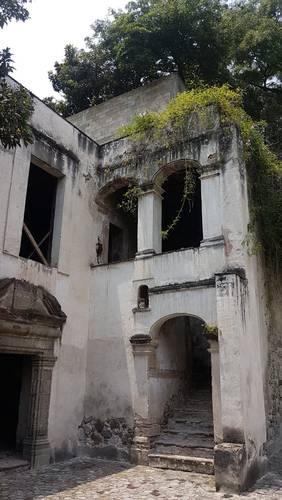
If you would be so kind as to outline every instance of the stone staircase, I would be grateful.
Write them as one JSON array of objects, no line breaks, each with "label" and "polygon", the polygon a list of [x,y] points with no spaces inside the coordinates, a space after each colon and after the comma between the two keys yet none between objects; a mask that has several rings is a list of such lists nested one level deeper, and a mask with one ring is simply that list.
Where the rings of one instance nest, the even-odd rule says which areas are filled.
[{"label": "stone staircase", "polygon": [[169,420],[166,427],[155,441],[154,446],[149,457],[149,465],[153,467],[203,473],[210,474],[214,474],[214,462],[213,458],[214,448],[214,442],[212,408],[211,389],[200,388],[183,398],[182,402],[175,407],[173,415]]}]

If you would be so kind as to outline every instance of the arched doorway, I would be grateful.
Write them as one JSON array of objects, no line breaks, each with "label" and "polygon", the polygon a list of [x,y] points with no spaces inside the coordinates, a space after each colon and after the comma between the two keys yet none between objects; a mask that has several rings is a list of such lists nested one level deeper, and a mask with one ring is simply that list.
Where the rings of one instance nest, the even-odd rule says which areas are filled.
[{"label": "arched doorway", "polygon": [[[154,440],[149,459],[151,465],[166,468],[182,468],[185,463],[184,470],[196,470],[200,467],[200,472],[213,473],[214,438],[212,402],[211,363],[210,345],[205,335],[205,324],[201,318],[186,315],[180,315],[167,319],[153,329],[152,333],[156,340],[155,359],[151,374],[150,390],[152,395],[152,417],[160,422],[160,434]],[[158,401],[155,395],[159,394]]]},{"label": "arched doorway", "polygon": [[96,198],[96,202],[105,216],[105,228],[102,235],[99,236],[99,252],[103,254],[97,257],[98,264],[119,262],[134,258],[137,251],[137,199],[131,193],[135,185],[135,181],[127,178],[120,178],[108,184],[101,189]]},{"label": "arched doorway", "polygon": [[[205,322],[200,318],[187,315],[176,315],[178,316],[170,317],[154,327],[151,332],[157,346],[155,352],[154,368],[151,371],[152,378],[159,379],[163,378],[170,379],[175,379],[175,382],[163,397],[165,400],[166,412],[172,398],[172,406],[177,399],[178,404],[183,403],[189,406],[189,399],[193,396],[204,396],[203,405],[203,411],[206,407],[210,408],[212,396],[211,383],[211,356],[209,350],[210,345],[205,335]],[[159,418],[160,412],[164,409],[159,407]]]}]

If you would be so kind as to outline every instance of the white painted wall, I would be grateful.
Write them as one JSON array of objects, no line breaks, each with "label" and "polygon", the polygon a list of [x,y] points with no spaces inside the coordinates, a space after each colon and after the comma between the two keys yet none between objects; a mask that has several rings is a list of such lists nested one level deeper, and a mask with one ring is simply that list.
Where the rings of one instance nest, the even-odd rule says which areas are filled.
[{"label": "white painted wall", "polygon": [[[61,344],[56,346],[57,361],[55,365],[52,385],[49,430],[49,437],[53,455],[58,451],[66,453],[75,451],[78,424],[84,416],[84,401],[86,378],[88,331],[89,285],[89,264],[94,259],[95,247],[95,238],[93,217],[89,208],[89,189],[85,177],[92,175],[97,162],[97,145],[34,97],[35,107],[32,122],[33,127],[63,148],[57,154],[44,138],[36,141],[30,146],[8,151],[0,151],[1,182],[0,187],[0,278],[15,277],[44,287],[56,296],[67,316],[67,321],[63,329]],[[57,249],[58,267],[48,267],[36,262],[18,257],[19,253],[25,204],[26,191],[31,154],[62,174],[64,185],[64,192],[57,207],[57,215],[61,212],[61,224],[57,225],[57,231],[55,245]],[[78,159],[78,164],[71,159],[67,150],[71,151]]]},{"label": "white painted wall", "polygon": [[[108,222],[106,215],[99,212],[94,200],[103,176],[97,177],[97,166],[113,166],[123,155],[129,143],[125,140],[103,149],[103,156],[98,157],[98,146],[35,98],[35,109],[32,121],[33,127],[63,147],[65,151],[55,154],[43,138],[30,147],[0,153],[1,180],[0,187],[0,278],[15,277],[43,286],[56,296],[68,317],[63,333],[61,345],[57,345],[58,360],[55,366],[52,386],[49,435],[52,448],[75,452],[78,425],[86,414],[101,418],[124,416],[132,424],[137,387],[135,368],[130,337],[137,333],[150,333],[157,341],[159,329],[165,320],[176,315],[194,315],[213,325],[218,323],[218,302],[215,287],[203,285],[155,293],[150,296],[150,311],[132,312],[137,305],[137,291],[140,284],[146,284],[151,288],[171,284],[207,280],[231,268],[245,268],[248,282],[245,302],[237,311],[244,309],[245,314],[232,349],[229,337],[233,332],[226,322],[222,324],[223,332],[221,341],[226,377],[222,385],[224,414],[233,411],[234,404],[239,414],[239,423],[248,443],[254,443],[258,452],[266,438],[265,401],[264,387],[267,358],[266,348],[265,303],[262,266],[256,257],[250,258],[242,242],[246,236],[249,217],[245,170],[240,161],[240,151],[235,131],[223,168],[217,165],[218,175],[203,176],[204,235],[206,239],[219,237],[216,243],[205,244],[198,249],[190,249],[127,262],[90,268],[91,264],[96,263],[95,247],[98,235],[104,234]],[[18,257],[29,164],[31,153],[64,175],[64,196],[60,197],[61,222],[58,226],[56,243],[58,258],[58,267],[51,268]],[[198,162],[209,171],[215,169],[211,165],[211,158],[220,158],[219,138],[215,133],[198,148],[190,145],[186,153],[189,159]],[[151,383],[150,395],[153,415],[157,415],[178,384],[175,380],[155,379]],[[239,371],[233,394],[228,379],[228,369],[234,362]],[[152,179],[159,167],[154,166],[145,173]],[[129,172],[126,166],[114,171],[116,176]],[[164,350],[159,349],[160,365],[165,362]],[[70,158],[69,149],[79,160],[78,165]],[[137,170],[134,175],[140,180],[145,174]],[[106,238],[104,244],[104,258],[106,253]],[[214,129],[219,125],[215,119]]]}]

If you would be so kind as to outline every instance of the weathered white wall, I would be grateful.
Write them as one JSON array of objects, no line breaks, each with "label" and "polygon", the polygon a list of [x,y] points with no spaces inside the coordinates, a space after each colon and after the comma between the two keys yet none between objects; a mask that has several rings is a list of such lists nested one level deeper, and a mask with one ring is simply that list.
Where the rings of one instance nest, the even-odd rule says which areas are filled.
[{"label": "weathered white wall", "polygon": [[129,339],[133,333],[133,317],[132,310],[136,305],[131,281],[134,263],[130,261],[97,267],[91,271],[91,284],[89,302],[89,328],[87,375],[87,387],[85,401],[85,409],[86,415],[91,415],[103,419],[109,417],[126,417],[132,424],[133,416],[133,361],[131,345]]},{"label": "weathered white wall", "polygon": [[[137,333],[150,334],[157,342],[161,326],[166,320],[177,315],[193,315],[212,325],[216,325],[221,312],[220,360],[223,415],[231,415],[235,406],[239,431],[243,433],[251,453],[258,453],[266,439],[265,384],[267,361],[267,337],[266,333],[264,277],[260,260],[255,256],[249,258],[246,246],[242,244],[246,237],[249,217],[245,168],[241,161],[241,145],[235,129],[229,143],[222,149],[218,117],[214,115],[213,125],[206,135],[206,140],[199,143],[200,129],[191,127],[188,143],[182,150],[167,151],[160,157],[152,155],[151,164],[144,170],[142,163],[132,169],[128,163],[128,152],[132,154],[128,140],[115,141],[101,149],[94,142],[35,98],[35,109],[32,121],[33,127],[41,133],[32,146],[0,153],[1,176],[0,195],[0,278],[13,277],[24,279],[43,286],[56,296],[68,317],[63,332],[61,345],[57,345],[58,360],[54,370],[51,399],[49,435],[53,450],[75,451],[78,426],[86,414],[103,419],[110,417],[125,417],[129,423],[133,422],[137,388],[136,374],[130,337]],[[132,177],[142,182],[151,182],[157,179],[159,171],[181,160],[190,160],[192,164],[202,169],[202,192],[204,240],[200,248],[183,250],[110,265],[89,267],[96,262],[95,247],[98,235],[103,238],[103,257],[105,262],[107,251],[107,234],[109,218],[99,210],[95,200],[98,190],[116,178]],[[61,217],[55,227],[56,267],[51,268],[18,257],[29,166],[31,154],[52,167],[64,176],[57,209]],[[235,330],[227,310],[220,310],[217,292],[213,281],[216,274],[231,271],[238,274],[238,269],[246,274],[246,293],[237,295],[240,305],[236,304],[236,343],[232,335]],[[178,380],[152,379],[150,390],[152,413],[156,416],[177,387]],[[138,286],[147,284],[151,290],[149,311],[136,311]],[[161,367],[182,363],[160,350],[158,354]],[[235,379],[230,376],[235,365],[239,369]],[[154,216],[160,217],[160,210],[156,210]],[[150,233],[153,242],[156,235]],[[154,227],[161,227],[156,221]]]},{"label": "weathered white wall", "polygon": [[128,124],[136,114],[143,113],[147,111],[159,111],[165,108],[169,101],[176,96],[177,93],[184,90],[184,86],[183,82],[177,74],[174,74],[169,77],[161,78],[146,85],[111,99],[103,103],[89,108],[69,117],[68,120],[77,126],[95,140],[102,144],[117,139],[119,127]]},{"label": "weathered white wall", "polygon": [[[68,318],[63,330],[61,345],[56,345],[58,359],[55,365],[52,385],[49,430],[49,438],[53,453],[59,457],[75,451],[78,424],[83,417],[83,411],[86,377],[87,348],[88,336],[89,271],[89,265],[94,258],[95,249],[94,224],[89,208],[89,199],[88,186],[85,177],[93,173],[97,160],[97,145],[52,111],[41,102],[34,97],[35,110],[32,119],[32,125],[40,134],[31,146],[23,147],[8,151],[0,151],[1,182],[0,187],[0,278],[15,277],[45,287],[57,298]],[[19,253],[25,204],[26,192],[31,154],[48,165],[63,176],[63,191],[60,195],[56,209],[57,215],[61,215],[54,244],[57,250],[57,267],[48,267],[36,262],[18,257]]]}]

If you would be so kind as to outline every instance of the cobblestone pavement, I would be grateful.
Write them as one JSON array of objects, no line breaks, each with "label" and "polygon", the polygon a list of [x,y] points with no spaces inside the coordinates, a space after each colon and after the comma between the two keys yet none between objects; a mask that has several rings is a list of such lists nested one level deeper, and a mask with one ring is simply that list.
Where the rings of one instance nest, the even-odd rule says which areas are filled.
[{"label": "cobblestone pavement", "polygon": [[215,492],[213,477],[204,475],[166,470],[162,470],[141,466],[130,466],[119,463],[86,458],[78,458],[70,461],[41,468],[35,471],[19,471],[0,473],[0,500],[40,500],[44,499],[57,500],[124,500],[137,499],[168,500],[177,499],[198,500],[230,498],[234,499],[245,498],[249,500],[266,499],[277,500],[282,498],[282,476],[280,471],[274,469],[261,478],[253,490],[242,496],[219,493]]}]

